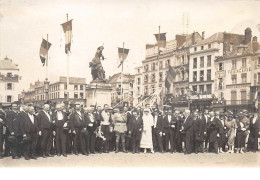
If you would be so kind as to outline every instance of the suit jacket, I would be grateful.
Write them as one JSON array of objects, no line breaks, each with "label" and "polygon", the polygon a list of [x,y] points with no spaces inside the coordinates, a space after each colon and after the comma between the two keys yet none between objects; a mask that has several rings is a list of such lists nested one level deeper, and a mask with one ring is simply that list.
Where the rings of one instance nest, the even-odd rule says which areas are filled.
[{"label": "suit jacket", "polygon": [[[167,114],[164,118],[164,124],[163,122],[164,125],[163,126],[165,131],[168,130],[175,130],[176,127],[177,119],[175,116],[175,115],[172,114],[171,117],[171,119],[169,123],[168,116]],[[173,124],[175,127],[171,127]]]},{"label": "suit jacket", "polygon": [[35,132],[34,133],[38,132],[39,129],[38,124],[37,116],[36,115],[32,115],[34,116],[34,122],[33,124],[28,114],[26,114],[26,115],[20,123],[21,129],[21,131],[22,135],[31,133]]},{"label": "suit jacket", "polygon": [[212,121],[210,120],[208,124],[209,132],[209,142],[216,142],[217,140],[217,134],[220,133],[220,125],[221,123],[218,118],[214,117]]},{"label": "suit jacket", "polygon": [[58,118],[57,111],[52,114],[52,119],[55,123],[57,127],[63,127],[64,123],[68,121],[68,120],[67,116],[65,112],[62,112],[63,118],[62,120],[58,120]]},{"label": "suit jacket", "polygon": [[[186,133],[186,137],[188,135],[193,135],[193,123],[194,121],[191,115],[190,114],[187,118],[187,119],[185,117],[184,121],[183,125],[184,129],[182,130]],[[186,120],[185,122],[185,118]]]},{"label": "suit jacket", "polygon": [[163,132],[164,128],[164,119],[162,115],[158,115],[155,129],[156,130],[159,132]]},{"label": "suit jacket", "polygon": [[6,118],[5,123],[10,133],[12,132],[16,133],[14,134],[17,135],[17,132],[19,128],[18,125],[19,125],[18,120],[19,114],[11,110],[9,111],[7,111],[6,114]]},{"label": "suit jacket", "polygon": [[71,130],[74,131],[76,127],[77,128],[83,128],[84,126],[84,115],[81,111],[80,114],[80,116],[76,111],[72,113],[70,117],[70,122]]},{"label": "suit jacket", "polygon": [[131,117],[131,119],[129,123],[129,129],[128,127],[129,131],[131,131],[133,133],[138,132],[142,132],[138,130],[141,129],[143,129],[143,121],[141,117],[139,116],[138,115],[137,120],[135,117]]},{"label": "suit jacket", "polygon": [[93,114],[92,113],[94,120],[94,121],[93,123],[90,119],[90,115],[88,113],[84,113],[84,127],[86,127],[89,129],[87,130],[94,131],[95,131],[98,126],[98,122],[95,115]]},{"label": "suit jacket", "polygon": [[37,117],[38,119],[38,123],[39,131],[43,131],[44,129],[51,130],[52,128],[52,118],[50,114],[50,120],[43,110],[42,110],[38,113]]}]

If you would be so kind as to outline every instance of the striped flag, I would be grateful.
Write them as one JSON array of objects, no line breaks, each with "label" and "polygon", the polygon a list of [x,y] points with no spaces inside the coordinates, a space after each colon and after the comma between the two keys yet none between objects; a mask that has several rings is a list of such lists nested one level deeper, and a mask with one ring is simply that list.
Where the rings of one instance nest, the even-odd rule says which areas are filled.
[{"label": "striped flag", "polygon": [[40,53],[38,54],[40,54],[40,58],[43,65],[44,67],[45,63],[47,57],[48,51],[51,45],[51,43],[50,43],[44,39],[42,39],[42,41],[40,49]]},{"label": "striped flag", "polygon": [[122,48],[118,48],[118,54],[120,61],[120,63],[118,67],[119,68],[126,58],[129,52],[129,49]]},{"label": "striped flag", "polygon": [[71,47],[72,33],[72,20],[71,20],[69,21],[68,21],[62,24],[61,25],[63,29],[65,36],[65,53],[67,54],[72,51],[70,51]]},{"label": "striped flag", "polygon": [[156,38],[159,48],[160,49],[161,48],[165,48],[166,46],[166,33],[161,33],[159,34],[154,34]]},{"label": "striped flag", "polygon": [[258,98],[258,88],[256,88],[255,97],[254,96],[255,102],[255,107],[257,110],[259,106],[258,101],[259,101]]},{"label": "striped flag", "polygon": [[171,85],[174,81],[176,74],[176,73],[172,66],[170,64],[169,66],[169,70],[168,70],[165,82],[165,86],[168,90],[171,86]]}]

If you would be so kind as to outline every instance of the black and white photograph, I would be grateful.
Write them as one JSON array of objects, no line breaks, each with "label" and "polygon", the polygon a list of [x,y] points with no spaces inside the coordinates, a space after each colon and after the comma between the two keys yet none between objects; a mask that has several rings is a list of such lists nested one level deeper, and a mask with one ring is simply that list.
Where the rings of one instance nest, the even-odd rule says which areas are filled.
[{"label": "black and white photograph", "polygon": [[260,168],[260,153],[259,149],[260,135],[260,4],[260,0],[182,0],[62,0],[58,1],[48,0],[0,0],[0,168],[108,168],[237,168]]}]

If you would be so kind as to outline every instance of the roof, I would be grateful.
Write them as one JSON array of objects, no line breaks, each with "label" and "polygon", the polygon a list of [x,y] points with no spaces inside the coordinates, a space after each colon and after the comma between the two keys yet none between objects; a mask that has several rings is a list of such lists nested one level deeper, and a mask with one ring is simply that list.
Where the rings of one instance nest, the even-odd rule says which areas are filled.
[{"label": "roof", "polygon": [[[108,83],[113,84],[113,83],[117,83],[119,78],[120,78],[121,74],[122,73],[118,73],[116,74],[112,75],[114,76],[109,77],[108,82]],[[129,79],[133,79],[132,80],[134,79],[134,75],[127,74],[123,74],[123,82],[129,82]]]},{"label": "roof", "polygon": [[12,60],[7,57],[3,60],[0,60],[0,70],[19,70],[18,65],[12,62]]},{"label": "roof", "polygon": [[214,34],[213,35],[201,41],[197,44],[195,45],[211,44],[209,43],[218,42],[222,42],[224,38],[222,37],[224,37],[224,33],[222,32],[218,32]]}]

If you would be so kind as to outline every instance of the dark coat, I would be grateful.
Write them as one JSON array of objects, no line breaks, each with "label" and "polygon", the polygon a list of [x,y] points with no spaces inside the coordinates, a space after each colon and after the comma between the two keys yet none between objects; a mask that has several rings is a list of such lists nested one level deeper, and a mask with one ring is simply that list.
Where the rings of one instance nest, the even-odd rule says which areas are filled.
[{"label": "dark coat", "polygon": [[155,130],[159,132],[163,132],[164,128],[164,119],[162,115],[158,115],[157,119],[156,126]]},{"label": "dark coat", "polygon": [[26,134],[35,133],[39,131],[37,116],[36,115],[32,115],[34,116],[34,122],[33,124],[28,114],[26,114],[20,124],[21,128],[21,131],[22,135]]},{"label": "dark coat", "polygon": [[204,120],[203,119],[198,117],[197,119],[196,117],[196,121],[195,119],[193,123],[194,132],[194,136],[195,140],[199,141],[203,141],[204,140],[205,124],[206,124]]},{"label": "dark coat", "polygon": [[209,141],[210,143],[215,142],[216,142],[218,138],[217,135],[219,132],[220,134],[220,123],[221,123],[218,118],[214,117],[213,120],[208,122],[208,127],[209,137]]},{"label": "dark coat", "polygon": [[[168,120],[168,116],[167,114],[164,118],[163,128],[164,126],[164,131],[173,130],[175,130],[177,121],[176,117],[172,114],[171,117],[170,123]],[[173,125],[174,125],[174,127],[170,127]]]},{"label": "dark coat", "polygon": [[67,116],[65,112],[62,112],[63,118],[62,120],[58,120],[58,117],[57,112],[54,112],[52,115],[52,119],[55,123],[57,127],[63,127],[64,123],[68,121],[68,120]]},{"label": "dark coat", "polygon": [[129,131],[131,131],[133,133],[138,132],[142,132],[138,130],[141,129],[143,129],[143,121],[141,117],[139,116],[138,115],[137,120],[135,117],[131,117],[129,124],[129,129],[128,127]]},{"label": "dark coat", "polygon": [[70,126],[72,131],[76,130],[75,129],[75,128],[79,128],[80,129],[84,127],[84,115],[81,111],[80,114],[82,115],[79,115],[76,111],[72,113],[70,117]]},{"label": "dark coat", "polygon": [[94,122],[91,121],[88,113],[84,113],[84,126],[88,128],[88,130],[93,131],[97,130],[96,129],[99,125],[99,124],[98,120],[97,120],[95,115],[93,113],[94,121]]},{"label": "dark coat", "polygon": [[52,118],[50,114],[50,121],[48,117],[43,110],[41,110],[38,115],[38,117],[37,115],[38,121],[39,131],[43,131],[44,129],[51,130],[53,125],[52,122]]}]

